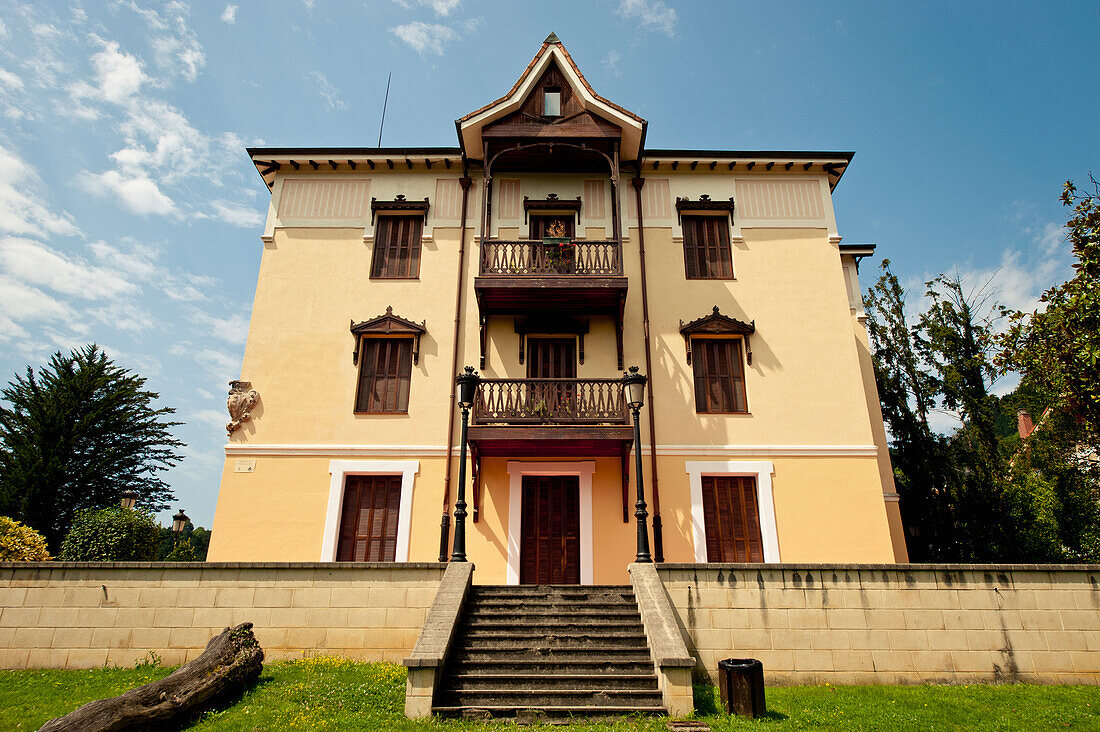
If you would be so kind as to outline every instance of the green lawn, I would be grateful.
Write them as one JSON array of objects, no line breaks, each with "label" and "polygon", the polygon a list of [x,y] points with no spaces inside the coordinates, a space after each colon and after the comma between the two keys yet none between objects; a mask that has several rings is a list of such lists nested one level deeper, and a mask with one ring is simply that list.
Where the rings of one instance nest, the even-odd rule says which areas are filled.
[{"label": "green lawn", "polygon": [[[697,713],[716,730],[760,729],[769,731],[817,729],[870,730],[1017,730],[1060,729],[1100,731],[1100,687],[1001,685],[997,686],[823,687],[777,687],[767,689],[769,718],[756,723],[718,715],[713,688],[697,687]],[[267,665],[257,684],[232,707],[208,714],[188,729],[249,732],[256,730],[478,729],[501,730],[502,725],[431,721],[415,723],[403,718],[404,668],[390,664],[360,664],[328,656]],[[0,730],[34,730],[47,720],[93,699],[111,696],[168,674],[171,669],[143,668],[133,669],[0,671]],[[663,720],[629,719],[610,725],[575,725],[571,729],[665,730]]]}]

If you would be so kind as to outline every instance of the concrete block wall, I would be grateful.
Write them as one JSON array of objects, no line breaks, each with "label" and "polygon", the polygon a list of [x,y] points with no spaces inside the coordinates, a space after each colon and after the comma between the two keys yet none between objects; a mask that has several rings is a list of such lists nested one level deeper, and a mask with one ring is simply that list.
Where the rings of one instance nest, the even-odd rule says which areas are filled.
[{"label": "concrete block wall", "polygon": [[129,667],[153,650],[170,666],[197,658],[213,635],[230,625],[251,621],[268,661],[330,653],[359,660],[402,662],[414,646],[427,612],[434,599],[446,565],[431,563],[181,563],[177,564],[44,562],[40,563],[0,563],[0,668],[94,668],[108,664]]},{"label": "concrete block wall", "polygon": [[961,683],[999,681],[1100,684],[1100,566],[1038,565],[776,565],[662,564],[658,570],[677,614],[690,651],[696,656],[695,680],[714,680],[720,658],[751,657],[762,660],[769,684],[825,684]]}]

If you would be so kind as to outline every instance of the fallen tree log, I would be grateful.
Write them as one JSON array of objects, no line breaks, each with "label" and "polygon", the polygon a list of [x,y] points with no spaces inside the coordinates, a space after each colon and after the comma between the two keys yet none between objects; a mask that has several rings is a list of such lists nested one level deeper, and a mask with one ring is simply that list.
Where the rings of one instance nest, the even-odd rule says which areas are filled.
[{"label": "fallen tree log", "polygon": [[240,692],[261,674],[264,654],[252,631],[252,623],[243,623],[231,629],[227,628],[209,641],[203,653],[165,678],[131,690],[119,696],[91,702],[64,716],[51,720],[41,727],[39,732],[117,732],[134,730],[171,728],[189,721],[219,702]]}]

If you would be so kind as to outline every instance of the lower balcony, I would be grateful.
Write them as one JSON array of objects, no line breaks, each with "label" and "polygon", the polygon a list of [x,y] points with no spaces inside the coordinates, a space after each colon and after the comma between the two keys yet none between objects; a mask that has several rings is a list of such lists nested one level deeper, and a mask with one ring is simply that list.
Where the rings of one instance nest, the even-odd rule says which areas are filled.
[{"label": "lower balcony", "polygon": [[480,461],[482,457],[517,457],[540,458],[577,457],[619,457],[621,462],[624,503],[626,507],[627,461],[633,441],[633,433],[620,379],[574,379],[530,378],[526,379],[481,379],[474,401],[472,420],[467,436],[472,458],[474,518],[476,522],[480,508]]}]

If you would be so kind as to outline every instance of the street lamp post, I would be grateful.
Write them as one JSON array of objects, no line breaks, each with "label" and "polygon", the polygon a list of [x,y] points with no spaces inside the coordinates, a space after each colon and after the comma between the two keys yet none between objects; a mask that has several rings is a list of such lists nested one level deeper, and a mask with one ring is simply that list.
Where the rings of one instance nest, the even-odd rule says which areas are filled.
[{"label": "street lamp post", "polygon": [[178,542],[179,538],[186,527],[190,520],[181,507],[181,509],[173,517],[172,531],[174,535],[174,547]]},{"label": "street lamp post", "polygon": [[452,552],[450,562],[467,562],[465,543],[465,521],[467,514],[465,496],[467,449],[467,432],[469,415],[480,377],[473,367],[467,366],[462,374],[458,375],[456,379],[458,387],[458,402],[461,412],[460,461],[457,499],[455,503],[455,529]]},{"label": "street lamp post", "polygon": [[647,514],[642,475],[642,461],[640,449],[640,410],[644,403],[644,395],[647,379],[645,375],[639,374],[637,366],[632,366],[623,375],[621,381],[627,403],[632,413],[633,418],[636,483],[637,489],[636,515],[637,519],[637,552],[635,562],[648,563],[653,562],[650,553],[648,531],[646,522]]},{"label": "street lamp post", "polygon": [[133,509],[139,496],[137,492],[131,489],[127,489],[120,494],[120,503],[123,508],[129,509]]}]

